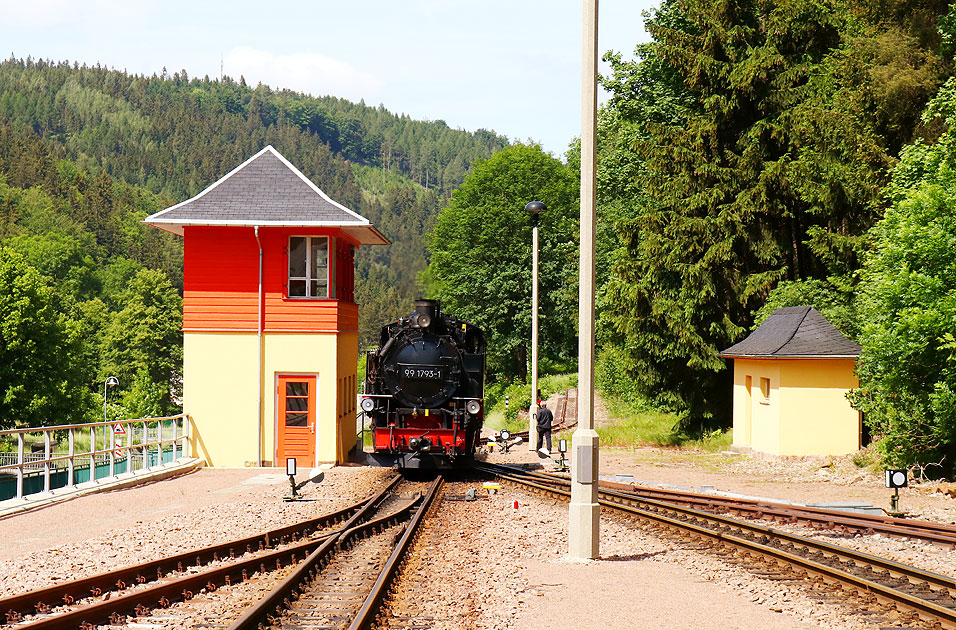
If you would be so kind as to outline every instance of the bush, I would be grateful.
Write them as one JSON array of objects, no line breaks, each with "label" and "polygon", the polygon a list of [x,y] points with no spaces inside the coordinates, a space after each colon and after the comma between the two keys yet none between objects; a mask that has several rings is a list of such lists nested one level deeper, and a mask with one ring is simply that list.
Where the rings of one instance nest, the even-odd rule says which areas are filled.
[{"label": "bush", "polygon": [[647,403],[646,399],[637,381],[626,372],[625,351],[622,347],[608,344],[598,354],[595,367],[595,379],[597,387],[607,396],[613,397],[627,403]]},{"label": "bush", "polygon": [[956,262],[953,257],[953,244],[956,240],[956,196],[942,186],[928,185],[910,193],[909,198],[893,206],[873,231],[875,247],[867,257],[860,301],[865,323],[860,341],[864,351],[856,367],[861,387],[850,394],[854,406],[864,412],[872,435],[876,437],[885,462],[891,466],[936,465],[946,474],[953,474],[956,468],[952,455],[956,439],[956,361],[948,338],[956,316]]}]

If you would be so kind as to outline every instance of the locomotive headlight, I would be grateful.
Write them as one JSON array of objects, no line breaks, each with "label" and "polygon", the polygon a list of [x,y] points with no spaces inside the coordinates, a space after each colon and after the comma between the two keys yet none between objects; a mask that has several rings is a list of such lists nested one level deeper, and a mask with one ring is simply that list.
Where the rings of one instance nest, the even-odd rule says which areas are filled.
[{"label": "locomotive headlight", "polygon": [[469,400],[466,404],[466,409],[469,414],[476,415],[480,412],[481,408],[480,402],[476,400]]},{"label": "locomotive headlight", "polygon": [[370,398],[363,398],[360,404],[363,411],[367,412],[371,412],[375,407],[375,403],[374,399]]},{"label": "locomotive headlight", "polygon": [[500,434],[502,441],[506,441],[505,442],[509,440],[511,436],[510,432],[506,430],[501,430]]},{"label": "locomotive headlight", "polygon": [[418,319],[418,326],[421,328],[426,328],[430,326],[431,322],[431,317],[426,314],[419,314]]}]

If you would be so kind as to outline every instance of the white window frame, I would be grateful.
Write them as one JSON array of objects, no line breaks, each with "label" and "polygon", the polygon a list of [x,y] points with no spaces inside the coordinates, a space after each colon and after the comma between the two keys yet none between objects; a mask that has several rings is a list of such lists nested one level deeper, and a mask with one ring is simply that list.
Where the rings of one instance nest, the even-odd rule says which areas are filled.
[{"label": "white window frame", "polygon": [[[329,236],[290,235],[287,242],[287,263],[286,270],[287,274],[286,297],[290,299],[310,299],[314,300],[329,299],[334,299],[335,291],[334,239]],[[319,295],[311,295],[313,281],[321,279],[311,277],[313,267],[312,254],[313,249],[312,242],[320,239],[326,241],[326,293]],[[291,262],[292,250],[291,241],[294,237],[305,239],[305,276],[291,276]],[[291,285],[293,281],[305,282],[306,295],[291,295]]]}]

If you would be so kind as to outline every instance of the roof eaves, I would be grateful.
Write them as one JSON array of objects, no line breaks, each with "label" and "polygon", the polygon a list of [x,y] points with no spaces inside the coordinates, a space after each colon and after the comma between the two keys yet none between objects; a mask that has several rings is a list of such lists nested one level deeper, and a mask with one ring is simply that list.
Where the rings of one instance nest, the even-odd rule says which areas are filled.
[{"label": "roof eaves", "polygon": [[855,359],[859,357],[859,354],[821,354],[811,355],[807,354],[799,355],[794,354],[778,355],[769,355],[763,354],[759,355],[733,354],[719,353],[718,357],[728,359],[786,359],[846,359],[850,358]]}]

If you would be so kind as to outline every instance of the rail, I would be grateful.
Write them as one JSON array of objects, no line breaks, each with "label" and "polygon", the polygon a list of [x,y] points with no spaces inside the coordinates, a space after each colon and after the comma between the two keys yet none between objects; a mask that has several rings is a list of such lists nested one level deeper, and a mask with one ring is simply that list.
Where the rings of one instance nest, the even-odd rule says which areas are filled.
[{"label": "rail", "polygon": [[[666,502],[603,489],[598,500],[601,506],[632,515],[642,520],[675,531],[691,540],[706,540],[716,548],[732,549],[740,558],[763,557],[776,575],[791,573],[812,580],[815,576],[850,589],[873,601],[888,602],[903,614],[914,614],[929,627],[956,629],[956,579],[826,542],[791,534],[764,526]],[[571,493],[557,482],[499,466],[479,465],[478,469],[525,488],[532,492],[542,492],[570,500]]]},{"label": "rail", "polygon": [[[6,453],[7,458],[14,454],[16,459],[11,463],[5,463],[8,459],[0,459],[0,479],[13,472],[16,478],[15,492],[12,497],[0,497],[21,499],[26,495],[51,491],[53,475],[65,477],[65,483],[58,483],[57,487],[72,487],[84,482],[162,465],[168,449],[171,460],[188,456],[190,419],[186,413],[173,416],[5,430],[0,431],[0,442],[16,440],[16,453]],[[42,434],[43,452],[28,452],[26,446],[28,436]],[[42,489],[25,493],[25,481],[36,477],[36,472],[42,472]],[[66,452],[58,451],[64,438],[66,442]]]}]

